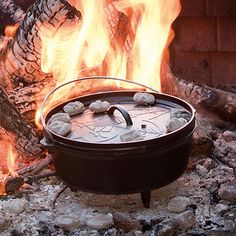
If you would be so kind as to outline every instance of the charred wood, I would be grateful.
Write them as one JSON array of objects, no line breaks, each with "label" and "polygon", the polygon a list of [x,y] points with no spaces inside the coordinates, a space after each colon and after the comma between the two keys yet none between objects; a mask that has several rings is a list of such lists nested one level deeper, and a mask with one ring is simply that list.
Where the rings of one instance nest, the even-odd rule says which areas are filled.
[{"label": "charred wood", "polygon": [[38,82],[38,83],[27,86],[24,87],[22,83],[16,88],[13,90],[8,92],[8,95],[10,100],[12,104],[21,114],[27,121],[33,125],[36,123],[34,121],[35,117],[35,113],[38,108],[38,103],[41,104],[43,100],[45,95],[41,93],[46,87],[48,91],[49,91],[53,89],[53,85],[54,85],[51,79],[50,77],[47,81]]},{"label": "charred wood", "polygon": [[15,4],[21,7],[22,10],[25,11],[32,5],[33,5],[36,0],[14,0]]},{"label": "charred wood", "polygon": [[12,143],[20,152],[24,151],[26,156],[35,156],[42,152],[44,150],[38,145],[39,143],[40,138],[36,131],[22,116],[18,110],[13,106],[4,90],[0,87],[0,126],[3,127],[13,138],[14,139]]},{"label": "charred wood", "polygon": [[41,179],[51,177],[56,176],[56,172],[54,171],[48,171],[46,172],[41,174],[30,176],[24,177],[24,183],[30,184],[30,185],[34,182],[39,181]]},{"label": "charred wood", "polygon": [[39,162],[31,172],[31,175],[34,175],[38,173],[46,167],[52,162],[52,158],[51,154],[49,154],[45,157],[47,158],[45,158],[40,161]]},{"label": "charred wood", "polygon": [[25,16],[25,13],[17,3],[16,4],[14,0],[2,0],[4,1],[0,1],[0,11],[8,17],[8,21],[9,19],[13,24],[22,22]]},{"label": "charred wood", "polygon": [[22,177],[18,177],[19,176],[15,177],[8,177],[3,181],[0,183],[1,186],[2,184],[2,189],[4,189],[4,192],[7,194],[11,194],[16,192],[24,183],[24,181]]},{"label": "charred wood", "polygon": [[25,85],[32,84],[47,79],[47,74],[41,71],[41,43],[40,34],[47,34],[47,37],[52,37],[59,28],[68,23],[72,24],[79,21],[80,13],[73,8],[68,2],[63,0],[47,1],[43,1],[37,0],[30,8],[27,12],[24,19],[17,32],[16,36],[9,46],[1,50],[0,55],[0,84],[8,90],[18,86],[21,81]]},{"label": "charred wood", "polygon": [[167,73],[167,83],[166,87],[169,89],[164,88],[164,92],[180,97],[186,100],[190,103],[197,108],[200,108],[217,115],[221,118],[232,123],[236,123],[236,93],[231,93],[233,92],[226,91],[212,87],[197,82],[187,81],[182,79],[176,78],[169,70]]},{"label": "charred wood", "polygon": [[7,194],[13,194],[18,191],[21,187],[22,185],[26,184],[30,184],[30,185],[34,182],[38,181],[41,179],[51,177],[56,175],[55,171],[48,171],[48,172],[41,174],[40,174],[33,176],[22,177],[20,176],[10,176],[5,179],[2,181],[0,181],[0,189],[5,190],[3,191]]}]

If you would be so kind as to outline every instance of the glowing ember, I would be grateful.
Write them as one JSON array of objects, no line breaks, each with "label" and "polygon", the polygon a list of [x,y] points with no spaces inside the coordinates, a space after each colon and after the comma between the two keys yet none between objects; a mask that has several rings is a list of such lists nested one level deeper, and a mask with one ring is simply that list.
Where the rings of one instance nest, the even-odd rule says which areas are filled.
[{"label": "glowing ember", "polygon": [[[47,31],[47,27],[42,27],[40,34],[42,41],[42,54],[41,63],[42,71],[52,74],[58,85],[65,82],[70,81],[86,74],[91,75],[116,77],[135,81],[151,87],[158,90],[161,90],[160,76],[163,57],[170,40],[171,25],[180,12],[180,0],[92,0],[68,0],[70,4],[77,8],[81,13],[83,18],[79,23],[74,20],[63,25],[53,36]],[[65,90],[62,95],[68,94]],[[58,96],[54,99],[61,100]],[[50,91],[44,91],[46,95]],[[118,32],[120,27],[122,32]],[[123,18],[120,17],[123,13]]]},{"label": "glowing ember", "polygon": [[13,37],[16,33],[16,32],[20,25],[21,24],[17,23],[14,25],[10,25],[6,26],[4,31],[5,35],[5,36],[9,37]]},{"label": "glowing ember", "polygon": [[15,164],[16,154],[13,149],[12,145],[11,145],[7,143],[1,142],[0,145],[0,185],[0,195],[4,194],[5,192],[4,185],[4,181],[8,175],[17,177],[18,175],[15,171]]}]

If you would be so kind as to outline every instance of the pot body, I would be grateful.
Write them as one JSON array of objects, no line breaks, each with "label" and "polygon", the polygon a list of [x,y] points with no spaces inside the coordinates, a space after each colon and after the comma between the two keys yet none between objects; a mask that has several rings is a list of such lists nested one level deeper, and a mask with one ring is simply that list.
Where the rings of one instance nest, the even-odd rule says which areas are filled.
[{"label": "pot body", "polygon": [[[47,113],[45,120],[41,119],[44,125],[45,137],[50,143],[48,147],[46,143],[48,150],[53,149],[52,155],[57,174],[63,180],[71,186],[84,191],[105,194],[119,194],[141,192],[152,190],[168,184],[177,179],[185,171],[188,161],[188,156],[195,126],[195,110],[186,102],[178,98],[164,94],[152,93],[155,97],[156,101],[152,107],[148,108],[137,108],[133,100],[135,91],[120,91],[118,92],[109,92],[83,96],[76,98],[72,101],[78,100],[83,103],[86,108],[93,102],[99,99],[107,101],[114,105],[118,104],[127,108],[136,119],[133,120],[134,123],[140,125],[138,118],[142,115],[143,109],[145,112],[160,107],[170,112],[173,108],[179,108],[184,109],[190,113],[191,117],[187,124],[173,132],[139,141],[114,143],[110,142],[102,143],[82,141],[60,136],[50,131],[46,124],[52,115],[62,111],[63,106],[67,103],[60,104]],[[149,112],[143,120],[144,120],[155,126],[154,119],[150,120]],[[97,117],[92,115],[84,122],[85,125]],[[158,118],[166,112],[159,113],[158,112],[151,115]],[[142,110],[139,117],[139,113],[132,113],[133,112]],[[126,120],[127,126],[130,123]],[[109,121],[114,119],[109,117]],[[104,121],[103,116],[101,121]]]},{"label": "pot body", "polygon": [[192,136],[192,132],[188,136],[180,140],[165,147],[159,148],[156,145],[142,146],[134,150],[125,149],[123,150],[119,149],[107,150],[85,150],[78,147],[68,146],[58,143],[55,144],[55,152],[52,154],[57,174],[69,185],[84,191],[105,194],[119,194],[141,192],[155,189],[168,184],[178,178],[185,171],[188,161],[188,157]]}]

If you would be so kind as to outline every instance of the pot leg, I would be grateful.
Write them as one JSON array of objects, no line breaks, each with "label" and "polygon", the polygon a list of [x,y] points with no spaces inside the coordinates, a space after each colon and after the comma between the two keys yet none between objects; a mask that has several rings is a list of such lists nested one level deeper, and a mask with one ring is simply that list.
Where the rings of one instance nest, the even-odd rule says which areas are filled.
[{"label": "pot leg", "polygon": [[143,205],[145,208],[149,208],[150,206],[151,191],[146,191],[139,193],[141,194],[141,198]]}]

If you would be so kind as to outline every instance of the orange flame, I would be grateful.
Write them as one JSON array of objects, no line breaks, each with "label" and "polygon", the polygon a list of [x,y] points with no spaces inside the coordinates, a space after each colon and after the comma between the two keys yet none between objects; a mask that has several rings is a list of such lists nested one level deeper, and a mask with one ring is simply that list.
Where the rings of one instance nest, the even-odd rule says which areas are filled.
[{"label": "orange flame", "polygon": [[0,195],[4,194],[5,193],[4,184],[3,184],[6,177],[10,175],[11,176],[17,177],[18,175],[16,171],[15,170],[15,161],[17,156],[11,144],[5,142],[1,142],[3,143],[0,143],[0,183]]},{"label": "orange flame", "polygon": [[15,177],[19,176],[18,175],[15,170],[15,166],[16,154],[13,150],[12,146],[9,145],[8,149],[6,150],[8,151],[7,156],[7,166],[9,171],[9,175],[10,174]]},{"label": "orange flame", "polygon": [[21,24],[17,23],[14,25],[10,25],[6,26],[4,31],[5,35],[5,36],[9,37],[13,37],[16,33],[20,25]]},{"label": "orange flame", "polygon": [[[42,50],[41,67],[44,72],[52,74],[58,85],[65,82],[70,81],[84,75],[84,71],[90,71],[90,68],[96,68],[94,75],[117,77],[138,82],[151,87],[160,91],[161,87],[160,78],[163,55],[165,49],[169,43],[168,39],[171,29],[171,24],[178,15],[181,8],[179,0],[93,0],[68,0],[70,4],[77,8],[81,13],[83,18],[79,23],[72,20],[60,28],[53,36],[47,31],[47,27],[42,27],[40,33],[42,41]],[[122,12],[123,16],[123,29],[120,17]],[[63,89],[63,96],[67,93]],[[121,27],[121,32],[116,32]],[[56,100],[62,99],[57,96]]]}]

